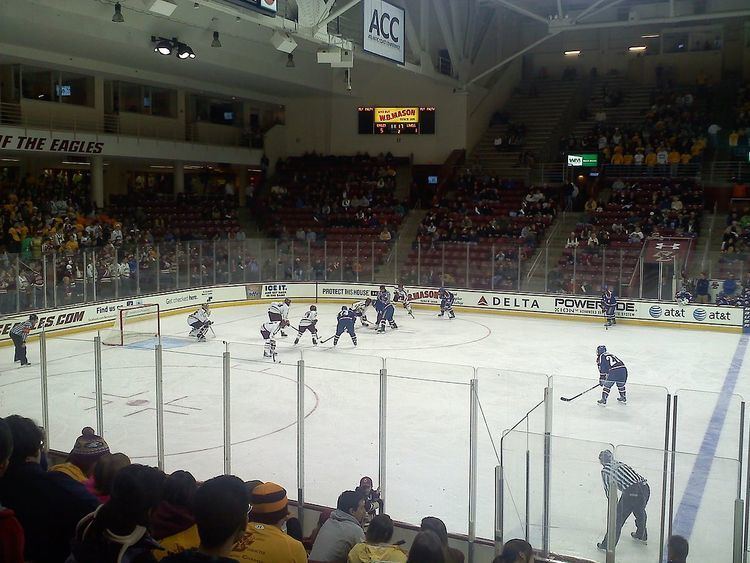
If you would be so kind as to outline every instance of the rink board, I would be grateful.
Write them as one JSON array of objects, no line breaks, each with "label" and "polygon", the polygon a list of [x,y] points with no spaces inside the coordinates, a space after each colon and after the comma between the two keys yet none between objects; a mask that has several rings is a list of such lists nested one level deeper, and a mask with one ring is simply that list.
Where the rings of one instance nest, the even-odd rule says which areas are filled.
[{"label": "rink board", "polygon": [[[38,312],[40,320],[32,336],[42,329],[47,333],[67,333],[95,328],[107,328],[115,321],[120,307],[142,304],[158,304],[163,316],[193,309],[209,300],[213,306],[230,306],[286,298],[315,302],[349,302],[377,296],[380,284],[321,282],[289,282],[224,285],[133,297],[87,305],[72,306]],[[574,320],[604,321],[598,298],[557,294],[529,294],[457,289],[452,291],[455,295],[454,307],[475,312],[489,312]],[[617,318],[618,322],[708,330],[721,330],[736,332],[750,329],[750,311],[738,308],[697,305],[680,306],[672,303],[627,299],[621,299],[617,305]],[[410,301],[418,306],[437,306],[440,302],[437,289],[429,287],[408,287]],[[9,344],[12,325],[29,318],[27,314],[4,317],[0,322],[0,345]]]}]

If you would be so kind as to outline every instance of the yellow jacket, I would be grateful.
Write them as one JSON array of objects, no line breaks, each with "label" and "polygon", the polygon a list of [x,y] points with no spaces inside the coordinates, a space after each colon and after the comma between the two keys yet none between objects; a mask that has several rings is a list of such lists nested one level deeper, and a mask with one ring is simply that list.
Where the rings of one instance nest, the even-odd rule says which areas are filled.
[{"label": "yellow jacket", "polygon": [[365,542],[356,544],[349,553],[348,558],[348,563],[407,563],[407,556],[398,546],[383,544],[370,544]]},{"label": "yellow jacket", "polygon": [[200,541],[197,526],[193,525],[185,530],[161,540],[159,542],[163,550],[153,550],[152,553],[158,561],[167,556],[180,553],[187,550],[199,547]]},{"label": "yellow jacket", "polygon": [[247,524],[245,535],[235,545],[229,557],[237,560],[241,563],[247,562],[258,563],[307,563],[307,554],[302,543],[289,536],[276,526],[253,522]]},{"label": "yellow jacket", "polygon": [[60,472],[64,474],[81,483],[85,483],[88,478],[79,467],[69,462],[64,463],[53,466],[49,471]]}]

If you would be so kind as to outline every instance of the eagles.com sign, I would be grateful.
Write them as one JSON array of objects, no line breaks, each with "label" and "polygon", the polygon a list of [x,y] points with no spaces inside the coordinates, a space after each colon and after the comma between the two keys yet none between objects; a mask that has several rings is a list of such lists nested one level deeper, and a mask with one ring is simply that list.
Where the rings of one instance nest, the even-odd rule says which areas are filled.
[{"label": "eagles.com sign", "polygon": [[405,62],[405,10],[382,0],[364,0],[363,43],[364,50],[402,64]]}]

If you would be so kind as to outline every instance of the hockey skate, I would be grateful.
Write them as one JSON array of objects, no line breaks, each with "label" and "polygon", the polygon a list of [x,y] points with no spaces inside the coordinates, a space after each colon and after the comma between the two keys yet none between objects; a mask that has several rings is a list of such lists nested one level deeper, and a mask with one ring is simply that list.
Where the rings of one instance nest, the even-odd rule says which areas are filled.
[{"label": "hockey skate", "polygon": [[597,401],[597,405],[598,404],[602,406],[606,406],[607,402],[605,399],[601,399]]},{"label": "hockey skate", "polygon": [[626,397],[619,397],[618,396],[617,401],[622,404],[627,404],[627,400]]},{"label": "hockey skate", "polygon": [[599,550],[605,551],[607,550],[607,546],[605,542],[602,541],[597,543],[596,546]]},{"label": "hockey skate", "polygon": [[289,336],[284,332],[282,330],[280,333],[280,336],[285,337]]},{"label": "hockey skate", "polygon": [[410,309],[408,312],[409,316],[410,316],[414,319],[415,318],[413,313]]},{"label": "hockey skate", "polygon": [[391,322],[390,324],[390,328],[393,329],[397,329],[398,327],[396,323],[395,322]]},{"label": "hockey skate", "polygon": [[189,334],[190,337],[194,337],[198,336],[199,329],[191,329],[190,333]]},{"label": "hockey skate", "polygon": [[450,319],[454,319],[455,317],[455,313],[452,311],[449,312],[449,317]]},{"label": "hockey skate", "polygon": [[444,312],[442,311],[436,316],[441,317],[445,316],[444,315]]},{"label": "hockey skate", "polygon": [[205,336],[201,335],[199,335],[197,339],[198,342],[206,342],[206,340]]}]

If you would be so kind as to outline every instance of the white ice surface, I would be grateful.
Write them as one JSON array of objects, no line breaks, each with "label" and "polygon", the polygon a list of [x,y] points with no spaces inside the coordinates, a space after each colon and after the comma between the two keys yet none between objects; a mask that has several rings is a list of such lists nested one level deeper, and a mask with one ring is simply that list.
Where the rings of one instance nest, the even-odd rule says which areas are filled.
[{"label": "white ice surface", "polygon": [[[479,378],[478,536],[493,537],[495,446],[499,451],[501,434],[542,399],[548,375],[553,375],[551,549],[600,561],[605,559],[593,546],[604,534],[606,503],[599,474],[598,452],[605,447],[619,446],[617,454],[649,479],[653,493],[648,506],[652,537],[647,547],[631,542],[632,518],[625,526],[618,551],[624,561],[656,561],[663,455],[647,448],[663,448],[667,392],[692,389],[707,393],[679,392],[678,449],[695,454],[699,449],[741,335],[622,325],[607,331],[599,324],[459,312],[454,320],[437,318],[433,311],[415,310],[416,320],[397,309],[398,330],[382,335],[358,328],[359,345],[355,350],[345,334],[335,351],[329,342],[314,349],[308,335],[294,348],[294,333],[279,342],[280,365],[263,358],[259,326],[267,314],[264,305],[213,309],[215,339],[203,344],[187,339],[186,314],[162,318],[166,471],[186,468],[202,479],[223,472],[222,359],[226,340],[231,357],[231,431],[233,472],[246,479],[274,480],[297,497],[296,362],[302,350],[305,362],[305,500],[332,506],[341,490],[354,487],[363,474],[378,478],[378,413],[379,373],[385,356],[388,373],[386,510],[395,519],[415,523],[428,514],[443,518],[452,532],[467,533],[469,472],[470,379]],[[156,464],[155,353],[146,347],[104,347],[102,358],[105,435],[113,451],[123,451],[139,462]],[[53,449],[69,450],[84,425],[96,426],[93,332],[48,339],[50,443]],[[525,457],[528,444],[531,481],[529,519],[532,544],[540,544],[543,437],[513,433],[505,441],[506,492],[505,515],[506,538],[522,535],[525,516]],[[730,561],[732,503],[736,489],[737,462],[720,460],[713,463],[693,533],[691,553],[713,561]],[[15,367],[7,348],[0,363],[0,414],[19,413],[41,421],[39,349],[31,342],[29,352],[32,368]],[[602,343],[627,363],[629,404],[621,407],[612,397],[607,408],[596,405],[597,389],[568,404],[558,399],[579,392],[596,383],[595,348]],[[732,398],[715,455],[736,458],[740,398]],[[675,511],[694,465],[695,455],[678,456],[675,475]],[[318,305],[322,336],[333,334],[337,305]],[[734,393],[750,396],[749,367],[743,364]],[[544,415],[539,408],[520,429],[543,433]],[[290,318],[295,322],[309,305],[293,304]]]}]

